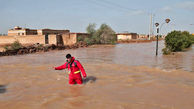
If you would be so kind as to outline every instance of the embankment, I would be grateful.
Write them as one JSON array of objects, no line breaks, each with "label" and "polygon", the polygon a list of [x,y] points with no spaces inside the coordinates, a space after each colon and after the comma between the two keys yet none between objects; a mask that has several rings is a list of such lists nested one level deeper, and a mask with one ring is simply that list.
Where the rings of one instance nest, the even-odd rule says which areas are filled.
[{"label": "embankment", "polygon": [[37,44],[32,45],[24,46],[18,49],[11,50],[7,50],[2,52],[0,52],[0,56],[5,56],[18,55],[27,54],[39,52],[47,52],[53,50],[58,50],[73,49],[82,47],[86,47],[88,46],[87,44],[83,42],[81,42],[71,45],[57,46],[53,44],[51,45],[43,45],[45,46]]}]

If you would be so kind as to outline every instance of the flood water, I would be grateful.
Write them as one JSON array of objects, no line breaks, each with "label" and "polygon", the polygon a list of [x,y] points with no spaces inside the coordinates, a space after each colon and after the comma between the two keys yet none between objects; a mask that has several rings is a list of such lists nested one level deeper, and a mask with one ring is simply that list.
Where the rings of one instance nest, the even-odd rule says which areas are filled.
[{"label": "flood water", "polygon": [[[0,99],[0,109],[78,109],[76,108],[85,109],[164,109],[194,109],[194,46],[193,46],[185,52],[180,52],[174,55],[168,56],[163,56],[161,50],[164,46],[164,41],[159,41],[159,55],[155,57],[155,42],[147,43],[118,44],[114,46],[95,46],[87,48],[83,48],[59,51],[53,51],[45,53],[27,54],[28,55],[12,56],[0,57],[0,87]],[[65,61],[65,54],[70,53],[82,63],[88,76],[87,80],[85,80],[85,84],[81,85],[74,85],[72,86],[68,85],[68,75],[66,70],[56,71],[51,67],[62,65]]]}]

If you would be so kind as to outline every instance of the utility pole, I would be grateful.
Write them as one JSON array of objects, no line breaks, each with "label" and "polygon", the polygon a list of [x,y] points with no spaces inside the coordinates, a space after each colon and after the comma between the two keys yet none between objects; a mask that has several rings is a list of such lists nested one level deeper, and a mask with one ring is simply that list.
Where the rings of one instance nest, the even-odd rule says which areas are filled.
[{"label": "utility pole", "polygon": [[153,14],[152,19],[152,31],[151,35],[154,36],[154,31],[155,27],[154,29],[155,23],[154,25],[155,19],[155,14]]},{"label": "utility pole", "polygon": [[152,23],[152,12],[150,15],[150,20],[149,33],[149,41],[150,39],[150,38],[153,32],[151,31],[153,31],[152,28],[153,30]]}]

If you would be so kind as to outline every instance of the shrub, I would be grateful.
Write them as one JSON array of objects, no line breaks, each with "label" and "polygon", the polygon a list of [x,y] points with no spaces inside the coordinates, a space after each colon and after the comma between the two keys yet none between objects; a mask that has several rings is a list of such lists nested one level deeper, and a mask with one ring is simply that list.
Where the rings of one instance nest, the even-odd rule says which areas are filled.
[{"label": "shrub", "polygon": [[9,46],[7,45],[5,46],[4,47],[4,48],[6,51],[9,50]]},{"label": "shrub", "polygon": [[42,45],[44,44],[38,44],[37,48],[38,50],[42,50],[44,46]]},{"label": "shrub", "polygon": [[22,48],[22,46],[19,41],[15,41],[12,45],[11,43],[11,50],[16,50]]},{"label": "shrub", "polygon": [[171,51],[167,48],[163,48],[162,51],[164,55],[172,54],[171,53]]},{"label": "shrub", "polygon": [[90,45],[94,44],[92,40],[92,39],[89,38],[85,38],[84,41],[85,42],[89,45]]},{"label": "shrub", "polygon": [[83,41],[84,41],[84,38],[82,37],[78,37],[77,40],[78,42]]},{"label": "shrub", "polygon": [[194,35],[190,35],[190,39],[192,43],[193,45],[194,43]]},{"label": "shrub", "polygon": [[190,36],[190,34],[188,32],[184,31],[185,32],[177,31],[173,31],[167,35],[165,39],[165,43],[166,49],[167,49],[172,52],[181,51],[186,48],[190,47],[192,43]]},{"label": "shrub", "polygon": [[9,50],[17,50],[23,47],[19,41],[16,41],[9,46],[5,45],[7,46],[4,46],[4,48],[6,51]]}]

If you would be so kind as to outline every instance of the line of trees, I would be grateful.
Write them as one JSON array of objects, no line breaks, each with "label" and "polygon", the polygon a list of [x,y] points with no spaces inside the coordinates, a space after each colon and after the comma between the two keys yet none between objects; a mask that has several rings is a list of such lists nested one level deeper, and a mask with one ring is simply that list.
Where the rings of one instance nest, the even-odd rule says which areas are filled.
[{"label": "line of trees", "polygon": [[182,31],[173,31],[169,33],[168,33],[166,37],[165,38],[165,48],[161,51],[163,51],[163,54],[170,54],[172,52],[182,51],[187,48],[189,48],[193,43],[194,45],[194,35],[193,35],[186,31],[180,32]]},{"label": "line of trees", "polygon": [[86,30],[89,35],[89,37],[84,39],[84,38],[79,37],[78,40],[79,41],[83,41],[90,45],[95,44],[115,44],[117,40],[115,31],[108,25],[106,24],[101,24],[100,28],[98,29],[96,29],[96,24],[94,23],[92,23],[88,25],[86,29]]}]

